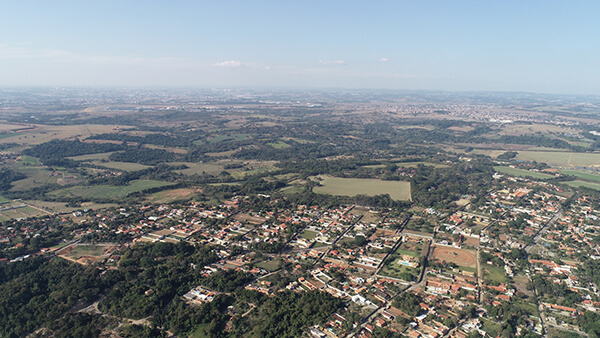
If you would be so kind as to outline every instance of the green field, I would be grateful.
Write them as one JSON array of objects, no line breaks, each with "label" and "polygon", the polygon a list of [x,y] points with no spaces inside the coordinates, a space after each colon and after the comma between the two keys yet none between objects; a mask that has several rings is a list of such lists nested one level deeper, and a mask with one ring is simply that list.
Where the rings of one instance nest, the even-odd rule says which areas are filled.
[{"label": "green field", "polygon": [[136,180],[125,186],[112,186],[108,185],[86,186],[76,186],[54,191],[51,194],[56,196],[90,198],[115,199],[122,198],[132,193],[158,187],[172,185],[172,183],[149,180]]},{"label": "green field", "polygon": [[570,170],[563,170],[559,172],[562,174],[568,175],[575,176],[583,180],[596,182],[600,183],[600,175],[583,172],[576,171]]},{"label": "green field", "polygon": [[567,167],[568,166],[579,166],[600,165],[600,153],[577,153],[556,151],[552,152],[548,151],[519,151],[516,157],[517,160],[544,162],[551,165]]},{"label": "green field", "polygon": [[10,200],[0,195],[0,204],[8,203]]},{"label": "green field", "polygon": [[520,169],[503,166],[494,166],[494,169],[499,172],[503,174],[520,177],[530,177],[544,179],[550,178],[554,177],[552,175],[536,172]]},{"label": "green field", "polygon": [[374,179],[341,178],[329,176],[319,176],[322,180],[320,182],[322,186],[315,187],[313,192],[324,194],[347,196],[355,196],[361,194],[372,196],[383,194],[389,194],[392,199],[398,200],[411,201],[411,189],[410,182],[402,181],[385,181]]},{"label": "green field", "polygon": [[26,175],[27,178],[20,180],[12,182],[11,185],[13,186],[11,190],[16,191],[24,191],[32,189],[38,187],[42,186],[48,183],[56,183],[58,176],[52,176],[50,171],[44,167],[23,167],[21,168],[17,168],[18,171]]},{"label": "green field", "polygon": [[595,183],[577,180],[574,181],[564,182],[566,184],[573,187],[584,187],[593,189],[598,190],[600,191],[600,183]]},{"label": "green field", "polygon": [[188,189],[182,188],[180,189],[174,189],[161,191],[153,194],[148,195],[146,198],[149,202],[154,203],[160,204],[167,203],[171,203],[176,201],[187,200],[191,199],[196,193],[194,189]]},{"label": "green field", "polygon": [[126,171],[136,171],[146,169],[152,167],[150,166],[144,165],[136,163],[124,162],[117,162],[111,161],[107,162],[99,161],[92,161],[91,163],[95,165],[113,169],[121,170]]}]

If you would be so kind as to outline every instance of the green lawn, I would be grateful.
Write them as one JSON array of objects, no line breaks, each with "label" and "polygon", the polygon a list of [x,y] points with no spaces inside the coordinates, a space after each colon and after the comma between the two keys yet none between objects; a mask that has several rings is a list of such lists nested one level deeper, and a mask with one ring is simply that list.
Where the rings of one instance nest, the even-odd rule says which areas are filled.
[{"label": "green lawn", "polygon": [[552,178],[553,176],[552,175],[536,172],[504,166],[494,166],[494,169],[499,172],[503,174],[520,177],[530,177],[544,179]]},{"label": "green lawn", "polygon": [[51,192],[52,195],[70,197],[92,198],[113,199],[120,199],[132,193],[142,191],[153,188],[172,185],[172,183],[149,180],[136,180],[125,186],[112,186],[108,185],[86,186],[75,186]]},{"label": "green lawn", "polygon": [[68,256],[75,259],[79,259],[80,257],[87,256],[100,256],[103,254],[104,250],[105,249],[101,246],[91,245],[77,245],[68,255]]},{"label": "green lawn", "polygon": [[10,200],[0,195],[0,204],[8,203]]},{"label": "green lawn", "polygon": [[411,187],[410,182],[402,181],[385,181],[374,179],[343,178],[328,176],[318,176],[322,179],[320,182],[321,186],[316,187],[312,190],[317,193],[324,194],[348,196],[355,196],[361,194],[371,196],[383,194],[389,194],[392,199],[398,200],[411,201]]}]

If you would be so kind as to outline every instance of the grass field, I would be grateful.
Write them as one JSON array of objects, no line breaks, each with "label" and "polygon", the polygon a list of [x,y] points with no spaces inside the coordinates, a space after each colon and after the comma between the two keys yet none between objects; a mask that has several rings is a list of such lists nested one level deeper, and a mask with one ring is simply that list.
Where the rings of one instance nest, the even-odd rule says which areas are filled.
[{"label": "grass field", "polygon": [[178,189],[166,190],[155,193],[147,196],[146,198],[149,202],[161,204],[166,203],[171,203],[175,201],[192,199],[191,198],[196,194],[195,190],[182,188],[183,189]]},{"label": "grass field", "polygon": [[10,200],[0,195],[0,204],[8,203]]},{"label": "grass field", "polygon": [[27,178],[20,180],[12,182],[12,186],[11,190],[16,191],[24,191],[32,189],[38,187],[42,186],[48,183],[56,183],[59,176],[51,176],[51,172],[44,167],[23,167],[16,169],[20,172],[26,175]]},{"label": "grass field", "polygon": [[146,169],[152,167],[150,166],[144,165],[136,163],[124,162],[115,162],[111,161],[107,162],[97,161],[92,161],[91,163],[95,165],[113,169],[121,170],[126,171],[136,171]]},{"label": "grass field", "polygon": [[67,207],[64,202],[55,202],[35,200],[25,200],[24,202],[33,206],[49,211],[49,212],[62,213],[72,212],[76,210],[83,209],[100,209],[117,206],[116,204],[108,203],[93,203],[89,202],[85,203],[82,203],[80,207]]},{"label": "grass field", "polygon": [[104,250],[105,249],[101,246],[89,245],[78,245],[71,250],[68,255],[72,258],[77,259],[78,259],[84,256],[100,256],[103,254]]},{"label": "grass field", "polygon": [[15,143],[23,145],[34,145],[43,143],[55,139],[71,139],[78,138],[82,139],[95,134],[119,132],[123,128],[131,128],[128,126],[102,125],[92,125],[88,124],[82,125],[44,125],[40,124],[35,126],[35,128],[28,130],[24,130],[8,137],[0,138],[0,143]]},{"label": "grass field", "polygon": [[324,194],[347,196],[354,196],[360,194],[371,196],[383,194],[389,194],[392,199],[398,200],[411,201],[411,189],[410,182],[400,181],[385,181],[374,179],[341,178],[328,176],[319,176],[322,180],[320,182],[322,186],[315,187],[313,192]]},{"label": "grass field", "polygon": [[224,170],[224,166],[216,164],[208,163],[203,163],[181,162],[173,162],[172,165],[185,165],[189,168],[181,170],[177,170],[176,172],[181,173],[185,175],[192,175],[196,174],[200,175],[204,173],[215,175],[220,173]]},{"label": "grass field", "polygon": [[91,198],[116,199],[122,198],[132,193],[158,187],[172,185],[172,183],[149,180],[137,180],[132,182],[126,186],[112,186],[108,185],[86,186],[76,186],[54,191],[50,194],[57,196]]},{"label": "grass field", "polygon": [[573,187],[584,187],[593,189],[598,190],[600,191],[600,183],[595,183],[577,180],[574,181],[564,182],[566,184]]},{"label": "grass field", "polygon": [[[14,209],[0,211],[0,221],[4,221],[12,219],[16,219],[25,218],[43,215],[46,215],[46,213],[42,211],[27,206],[27,207],[18,208]],[[5,207],[6,205],[2,206]]]},{"label": "grass field", "polygon": [[103,160],[108,160],[108,158],[113,152],[108,152],[104,153],[90,154],[77,156],[67,157],[69,159],[77,161],[82,161]]},{"label": "grass field", "polygon": [[551,178],[554,176],[546,174],[537,172],[536,172],[520,169],[503,166],[494,166],[494,169],[499,172],[503,174],[520,177],[530,177],[544,179]]},{"label": "grass field", "polygon": [[312,240],[316,237],[317,233],[317,232],[312,231],[308,230],[304,230],[300,236],[302,238],[309,240],[309,241]]},{"label": "grass field", "polygon": [[576,171],[572,170],[561,170],[560,173],[563,174],[568,175],[575,176],[583,180],[596,182],[600,183],[600,175],[583,172]]},{"label": "grass field", "polygon": [[550,165],[567,167],[570,166],[579,166],[600,165],[600,153],[578,153],[555,151],[556,152],[534,151],[519,151],[516,157],[517,160],[544,162]]},{"label": "grass field", "polygon": [[290,148],[291,146],[288,144],[281,141],[276,141],[278,142],[270,143],[268,144],[276,149]]},{"label": "grass field", "polygon": [[277,259],[266,261],[265,261],[254,264],[257,267],[262,268],[270,272],[275,271],[279,269],[281,265],[281,260]]},{"label": "grass field", "polygon": [[499,283],[503,283],[506,282],[506,277],[505,272],[503,268],[486,264],[484,264],[481,266],[485,272],[485,276],[487,275],[488,278]]}]

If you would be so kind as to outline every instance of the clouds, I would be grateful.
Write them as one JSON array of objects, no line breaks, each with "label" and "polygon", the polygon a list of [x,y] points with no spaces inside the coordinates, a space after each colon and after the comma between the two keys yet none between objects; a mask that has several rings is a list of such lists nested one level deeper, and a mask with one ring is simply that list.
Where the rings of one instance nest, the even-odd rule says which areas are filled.
[{"label": "clouds", "polygon": [[242,62],[239,60],[226,60],[228,61],[217,62],[219,63],[214,63],[213,66],[218,67],[234,68],[243,66],[242,65]]},{"label": "clouds", "polygon": [[383,57],[381,58],[377,61],[382,62],[386,63],[384,62],[389,62],[389,59],[387,57]]},{"label": "clouds", "polygon": [[318,63],[322,65],[347,65],[347,63],[343,60],[318,60]]}]

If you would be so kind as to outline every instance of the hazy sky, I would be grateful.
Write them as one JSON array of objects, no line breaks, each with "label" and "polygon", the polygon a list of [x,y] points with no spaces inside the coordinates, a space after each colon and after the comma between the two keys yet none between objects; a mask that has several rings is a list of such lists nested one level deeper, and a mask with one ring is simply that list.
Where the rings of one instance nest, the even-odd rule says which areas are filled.
[{"label": "hazy sky", "polygon": [[24,1],[3,1],[0,5],[0,86],[193,86],[198,87],[265,86],[519,91],[558,93],[600,94],[600,1],[506,1],[420,1],[309,1],[305,0],[185,1],[149,1],[28,0]]}]

